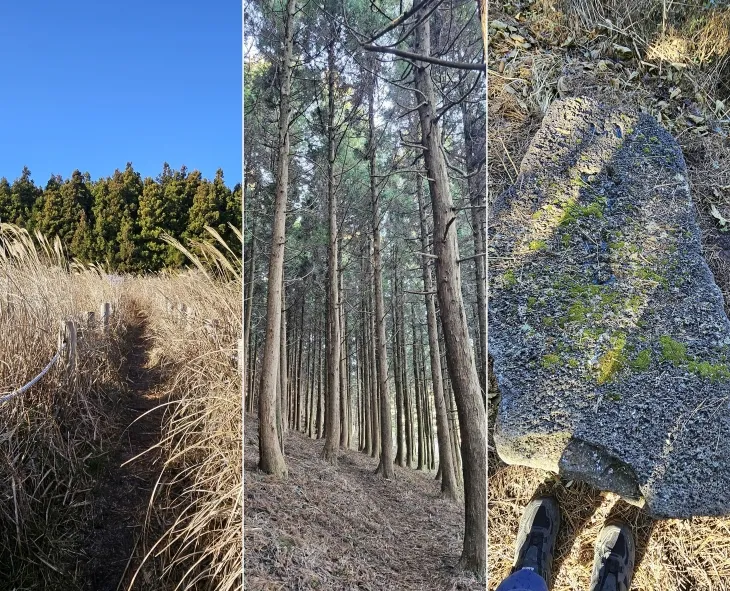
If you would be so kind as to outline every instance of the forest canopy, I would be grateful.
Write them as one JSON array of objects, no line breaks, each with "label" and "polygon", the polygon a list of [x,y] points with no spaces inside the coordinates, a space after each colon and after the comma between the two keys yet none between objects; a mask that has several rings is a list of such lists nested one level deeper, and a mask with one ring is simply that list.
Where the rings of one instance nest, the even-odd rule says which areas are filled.
[{"label": "forest canopy", "polygon": [[213,180],[204,179],[198,170],[189,172],[185,166],[175,171],[166,162],[157,178],[144,178],[128,163],[123,171],[117,170],[111,176],[92,181],[89,174],[75,170],[69,179],[53,174],[44,187],[37,186],[31,177],[31,171],[25,166],[20,176],[11,183],[4,177],[0,179],[0,222],[16,224],[33,233],[37,231],[50,238],[59,237],[70,256],[84,263],[100,262],[109,271],[138,273],[182,266],[186,262],[180,251],[162,240],[161,235],[166,234],[184,243],[203,240],[209,237],[205,226],[215,229],[239,257],[241,246],[231,227],[240,228],[242,224],[242,191],[239,183],[231,190],[225,183],[222,169],[218,169]]}]

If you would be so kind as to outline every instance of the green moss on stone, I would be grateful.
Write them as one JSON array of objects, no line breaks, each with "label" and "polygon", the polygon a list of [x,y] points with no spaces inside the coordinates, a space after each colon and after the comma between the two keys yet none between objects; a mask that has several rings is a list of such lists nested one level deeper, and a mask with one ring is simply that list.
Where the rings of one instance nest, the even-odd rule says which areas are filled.
[{"label": "green moss on stone", "polygon": [[677,341],[666,335],[659,337],[659,342],[662,349],[661,355],[663,361],[671,361],[675,366],[681,364],[686,361],[686,345]]},{"label": "green moss on stone", "polygon": [[515,286],[517,282],[517,278],[514,272],[514,270],[510,269],[504,275],[504,288],[510,288]]},{"label": "green moss on stone", "polygon": [[579,302],[575,302],[569,307],[566,318],[567,322],[584,322],[590,310],[588,307]]},{"label": "green moss on stone", "polygon": [[556,354],[547,354],[542,357],[541,363],[544,368],[549,369],[557,365],[560,361],[560,357]]},{"label": "green moss on stone", "polygon": [[651,351],[646,349],[639,352],[635,359],[631,362],[631,366],[634,370],[639,371],[645,371],[649,368],[651,361]]},{"label": "green moss on stone", "polygon": [[586,205],[581,205],[577,203],[568,203],[562,217],[559,222],[559,225],[564,226],[574,222],[581,218],[593,216],[600,219],[603,218],[604,208],[604,203],[599,200]]},{"label": "green moss on stone", "polygon": [[602,384],[612,379],[615,374],[625,365],[626,361],[624,350],[626,343],[626,335],[622,333],[618,333],[612,340],[612,345],[610,349],[599,358],[598,365],[598,373],[597,380],[598,384]]},{"label": "green moss on stone", "polygon": [[536,251],[543,250],[547,248],[547,245],[546,241],[542,240],[534,240],[529,243],[529,249],[532,251]]},{"label": "green moss on stone", "polygon": [[688,368],[691,372],[696,374],[703,378],[712,380],[713,381],[730,378],[730,368],[724,364],[712,364],[707,361],[696,361],[692,360],[688,362]]}]

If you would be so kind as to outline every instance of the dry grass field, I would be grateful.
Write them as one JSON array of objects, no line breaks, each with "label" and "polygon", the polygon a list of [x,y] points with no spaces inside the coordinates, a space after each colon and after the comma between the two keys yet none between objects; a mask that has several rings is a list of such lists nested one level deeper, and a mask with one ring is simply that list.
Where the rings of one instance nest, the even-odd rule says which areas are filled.
[{"label": "dry grass field", "polygon": [[[0,579],[7,588],[75,588],[85,575],[76,555],[83,533],[83,524],[89,517],[93,473],[115,429],[114,410],[124,390],[119,372],[127,311],[123,294],[96,269],[69,266],[59,244],[34,243],[27,233],[3,224],[0,229],[0,394],[14,391],[39,373],[57,353],[60,320],[75,319],[79,327],[75,371],[65,371],[59,361],[35,386],[22,395],[0,404],[3,427],[0,442]],[[87,310],[98,314],[101,302],[110,302],[115,309],[106,335],[99,326],[86,327]]]},{"label": "dry grass field", "polygon": [[[24,392],[0,404],[4,427],[0,440],[0,587],[19,589],[241,589],[241,383],[236,354],[241,331],[241,271],[211,244],[197,246],[200,258],[190,252],[194,270],[135,278],[107,276],[101,269],[69,263],[61,245],[4,224],[0,233],[0,394],[12,392],[39,374],[57,354],[60,322],[72,320],[77,330],[75,367],[69,367],[63,352],[44,376]],[[101,325],[99,311],[102,302],[111,303],[112,313],[107,331]],[[89,323],[89,311],[95,311],[95,323]],[[129,534],[114,535],[115,530],[130,530]]]},{"label": "dry grass field", "polygon": [[238,369],[238,342],[242,327],[241,267],[231,263],[211,242],[204,250],[211,259],[211,265],[191,253],[187,253],[196,266],[194,271],[131,280],[128,286],[147,313],[150,342],[149,363],[158,368],[162,376],[165,405],[161,438],[156,447],[162,462],[158,481],[148,507],[145,566],[153,565],[154,576],[148,578],[142,588],[149,588],[150,581],[162,581],[162,588],[227,591],[241,588],[242,538],[242,473],[241,375]]},{"label": "dry grass field", "polygon": [[[516,179],[521,160],[550,102],[561,96],[588,95],[610,104],[633,104],[653,115],[674,134],[684,152],[703,235],[704,252],[727,304],[730,300],[730,229],[724,218],[730,218],[730,10],[721,3],[700,2],[585,0],[522,2],[504,0],[490,3],[488,61],[488,177],[490,202]],[[656,521],[610,494],[600,493],[582,484],[561,482],[549,473],[502,464],[491,447],[489,457],[489,589],[494,589],[512,566],[515,536],[522,509],[536,493],[551,490],[558,496],[563,513],[563,529],[557,546],[555,590],[584,589],[589,582],[595,536],[608,515],[620,515],[634,525],[638,546],[638,563],[632,589],[649,591],[722,590],[730,588],[730,519],[702,518]]]}]

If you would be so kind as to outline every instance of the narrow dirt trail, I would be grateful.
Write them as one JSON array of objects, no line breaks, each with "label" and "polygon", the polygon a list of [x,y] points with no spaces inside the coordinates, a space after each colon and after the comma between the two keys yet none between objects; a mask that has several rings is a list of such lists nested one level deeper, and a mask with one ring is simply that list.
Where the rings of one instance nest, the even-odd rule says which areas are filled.
[{"label": "narrow dirt trail", "polygon": [[[125,591],[139,563],[142,535],[150,496],[159,473],[157,468],[159,456],[156,452],[147,453],[129,464],[123,464],[154,446],[160,439],[160,427],[161,411],[148,412],[161,403],[160,384],[161,378],[157,369],[148,367],[149,336],[147,332],[147,318],[145,312],[138,312],[136,323],[128,328],[128,355],[121,372],[128,383],[129,391],[123,398],[116,418],[121,425],[119,438],[111,443],[108,456],[99,472],[93,495],[93,519],[87,528],[84,550],[87,557],[85,590],[94,591]],[[147,582],[144,578],[134,585],[142,589]]]}]

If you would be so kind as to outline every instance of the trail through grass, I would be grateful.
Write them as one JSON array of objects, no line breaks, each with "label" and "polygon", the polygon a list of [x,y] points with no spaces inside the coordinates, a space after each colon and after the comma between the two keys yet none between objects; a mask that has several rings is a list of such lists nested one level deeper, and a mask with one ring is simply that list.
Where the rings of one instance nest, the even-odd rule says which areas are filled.
[{"label": "trail through grass", "polygon": [[[159,455],[155,447],[160,438],[161,412],[160,378],[159,368],[149,365],[148,353],[149,345],[147,314],[135,305],[133,318],[127,332],[127,356],[121,371],[129,389],[118,411],[120,427],[119,436],[105,455],[96,458],[90,467],[95,473],[97,479],[93,494],[93,512],[84,544],[88,559],[86,566],[86,584],[88,589],[96,591],[112,591],[126,589],[140,560],[148,503],[159,472]],[[144,583],[151,583],[150,575],[142,574],[139,587]]]}]

